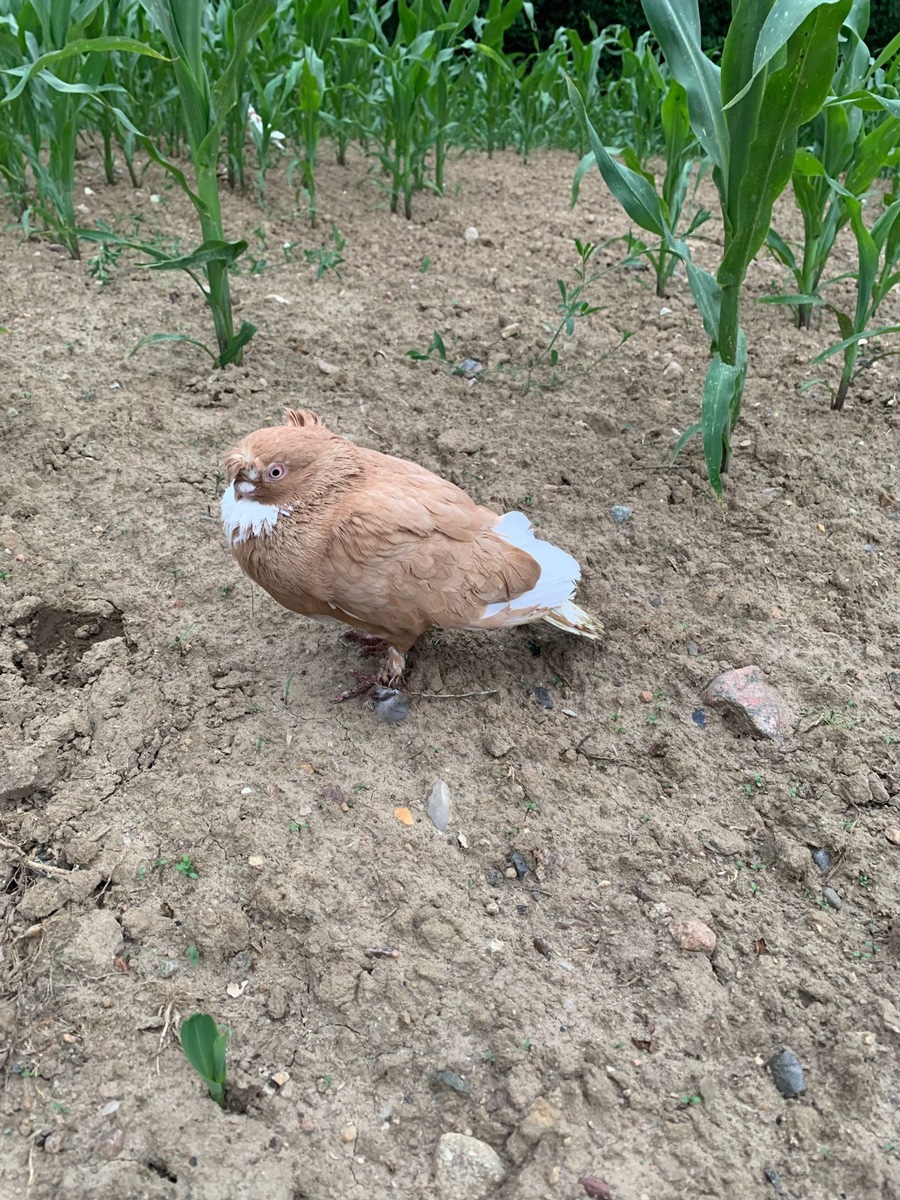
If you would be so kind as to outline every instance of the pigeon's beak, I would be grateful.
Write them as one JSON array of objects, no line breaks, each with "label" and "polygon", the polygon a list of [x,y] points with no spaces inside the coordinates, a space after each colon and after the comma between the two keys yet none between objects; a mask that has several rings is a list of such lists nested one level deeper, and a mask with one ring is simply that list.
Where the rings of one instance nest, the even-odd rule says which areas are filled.
[{"label": "pigeon's beak", "polygon": [[236,471],[234,479],[235,495],[237,499],[254,499],[260,478],[260,472],[257,467],[246,465]]}]

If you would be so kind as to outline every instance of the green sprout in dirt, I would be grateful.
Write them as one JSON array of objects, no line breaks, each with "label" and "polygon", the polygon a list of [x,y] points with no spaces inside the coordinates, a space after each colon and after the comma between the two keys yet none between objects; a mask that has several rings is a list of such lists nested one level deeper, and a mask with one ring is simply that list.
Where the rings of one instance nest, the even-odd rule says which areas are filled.
[{"label": "green sprout in dirt", "polygon": [[334,249],[325,246],[302,251],[306,262],[316,266],[315,281],[320,280],[330,269],[338,278],[342,278],[339,268],[345,261],[343,251],[346,245],[346,239],[341,233],[336,224],[332,223],[331,234],[334,245]]},{"label": "green sprout in dirt", "polygon": [[181,860],[174,864],[176,871],[193,880],[199,879],[199,875],[190,855],[186,853],[182,856]]},{"label": "green sprout in dirt", "polygon": [[429,361],[435,353],[444,364],[448,361],[447,353],[444,341],[439,331],[435,330],[431,342],[425,351],[420,351],[416,349],[411,349],[406,352],[406,356],[410,358],[414,361]]},{"label": "green sprout in dirt", "polygon": [[221,1107],[225,1108],[225,1088],[227,1080],[226,1053],[230,1032],[226,1027],[219,1027],[209,1014],[200,1012],[193,1014],[182,1022],[180,1033],[181,1044],[188,1061],[206,1083],[210,1095]]}]

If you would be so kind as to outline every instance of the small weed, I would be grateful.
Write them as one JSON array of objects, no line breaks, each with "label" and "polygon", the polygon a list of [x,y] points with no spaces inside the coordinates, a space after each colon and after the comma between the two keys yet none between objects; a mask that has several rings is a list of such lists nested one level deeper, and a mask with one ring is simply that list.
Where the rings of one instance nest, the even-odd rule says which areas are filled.
[{"label": "small weed", "polygon": [[522,1048],[524,1051],[529,1052],[532,1050],[534,1043],[532,1039],[525,1039],[522,1043]]},{"label": "small weed", "polygon": [[642,824],[646,824],[650,819],[650,813],[643,813],[639,819]]},{"label": "small weed", "polygon": [[227,1078],[226,1051],[231,1032],[225,1027],[219,1027],[210,1015],[205,1013],[195,1013],[182,1022],[180,1033],[181,1045],[189,1062],[207,1084],[210,1095],[221,1107],[225,1107],[224,1090]]},{"label": "small weed", "polygon": [[331,233],[335,248],[322,247],[303,251],[306,262],[316,266],[315,280],[319,280],[330,270],[334,272],[337,278],[341,278],[339,267],[345,260],[342,252],[346,245],[346,240],[341,234],[336,224],[332,222]]},{"label": "small weed", "polygon": [[765,789],[765,781],[761,774],[757,773],[750,778],[752,779],[744,784],[744,789],[747,795],[751,797]]},{"label": "small weed", "polygon": [[423,258],[421,264],[420,269],[422,273],[426,273],[430,267],[432,259],[427,256]]},{"label": "small weed", "polygon": [[703,1104],[702,1097],[698,1094],[686,1094],[679,1097],[679,1105],[684,1108],[695,1106],[699,1106]]},{"label": "small weed", "polygon": [[52,1100],[52,1107],[55,1113],[64,1116],[70,1114],[70,1107],[58,1100]]},{"label": "small weed", "polygon": [[496,1061],[496,1054],[491,1051],[487,1051],[482,1054],[482,1061],[488,1065],[494,1065]]},{"label": "small weed", "polygon": [[112,272],[118,265],[119,259],[124,246],[101,242],[96,255],[88,259],[88,265],[91,276],[100,286],[108,286],[112,281]]},{"label": "small weed", "polygon": [[193,880],[199,879],[199,875],[189,853],[185,853],[179,862],[175,863],[175,870]]},{"label": "small weed", "polygon": [[865,874],[860,872],[858,878],[858,883],[860,887],[864,888],[868,888],[871,882],[869,877]]},{"label": "small weed", "polygon": [[886,1152],[890,1153],[899,1158],[900,1158],[900,1143],[892,1141],[886,1142],[883,1148]]},{"label": "small weed", "polygon": [[851,956],[858,959],[865,960],[871,959],[879,953],[879,949],[871,938],[864,940],[862,949],[852,951]]},{"label": "small weed", "polygon": [[540,808],[538,804],[531,800],[527,800],[524,806],[526,813],[540,813]]},{"label": "small weed", "polygon": [[199,967],[200,963],[200,954],[196,945],[192,943],[187,948],[186,952],[188,960],[191,966],[195,968]]},{"label": "small weed", "polygon": [[190,644],[187,640],[189,636],[195,627],[195,623],[191,623],[188,627],[174,637],[169,644],[169,650],[177,650],[182,656],[187,654],[190,649]]},{"label": "small weed", "polygon": [[154,860],[153,866],[156,868],[165,868],[168,864],[168,859],[163,857],[159,857]]},{"label": "small weed", "polygon": [[431,342],[425,352],[414,349],[407,350],[405,355],[415,361],[426,361],[431,360],[433,354],[436,354],[441,361],[445,363],[448,361],[447,351],[443,340],[439,331],[435,330]]},{"label": "small weed", "polygon": [[608,719],[612,722],[613,731],[620,734],[624,732],[624,726],[622,723],[623,715],[619,710],[610,714]]},{"label": "small weed", "polygon": [[293,833],[299,833],[303,831],[309,831],[311,827],[307,820],[303,820],[302,822],[291,821],[289,824],[289,831]]}]

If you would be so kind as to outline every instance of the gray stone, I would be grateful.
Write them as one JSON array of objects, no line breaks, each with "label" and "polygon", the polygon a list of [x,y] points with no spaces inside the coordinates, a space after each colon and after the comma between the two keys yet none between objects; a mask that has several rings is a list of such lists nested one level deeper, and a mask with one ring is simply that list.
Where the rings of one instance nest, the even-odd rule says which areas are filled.
[{"label": "gray stone", "polygon": [[827,849],[821,848],[812,851],[812,857],[813,861],[820,871],[824,872],[831,866],[832,858],[830,853]]},{"label": "gray stone", "polygon": [[434,1172],[438,1196],[443,1200],[483,1200],[503,1182],[506,1172],[501,1160],[492,1147],[476,1138],[456,1133],[445,1133],[440,1139],[436,1150]]},{"label": "gray stone", "polygon": [[427,801],[427,814],[438,831],[444,833],[449,826],[451,814],[451,799],[449,787],[443,780],[437,780],[434,785]]},{"label": "gray stone", "polygon": [[621,525],[629,521],[633,514],[633,510],[628,506],[620,504],[613,504],[610,509],[610,515],[614,523]]},{"label": "gray stone", "polygon": [[832,888],[827,886],[823,888],[823,896],[830,907],[836,911],[842,907],[842,901],[840,895]]},{"label": "gray stone", "polygon": [[777,1055],[770,1059],[768,1064],[776,1087],[785,1098],[794,1098],[804,1093],[807,1087],[803,1070],[799,1060],[792,1050],[785,1048]]},{"label": "gray stone", "polygon": [[104,1159],[110,1160],[116,1157],[124,1147],[124,1131],[119,1127],[106,1132],[99,1137],[95,1146],[97,1155]]}]

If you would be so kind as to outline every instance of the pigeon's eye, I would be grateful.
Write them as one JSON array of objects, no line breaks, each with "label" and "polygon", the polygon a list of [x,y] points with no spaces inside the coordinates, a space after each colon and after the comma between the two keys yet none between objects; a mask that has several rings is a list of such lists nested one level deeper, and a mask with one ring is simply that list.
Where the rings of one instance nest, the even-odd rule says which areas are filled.
[{"label": "pigeon's eye", "polygon": [[284,478],[287,473],[287,469],[285,465],[281,463],[275,463],[268,466],[265,473],[266,480],[272,482],[278,481]]}]

